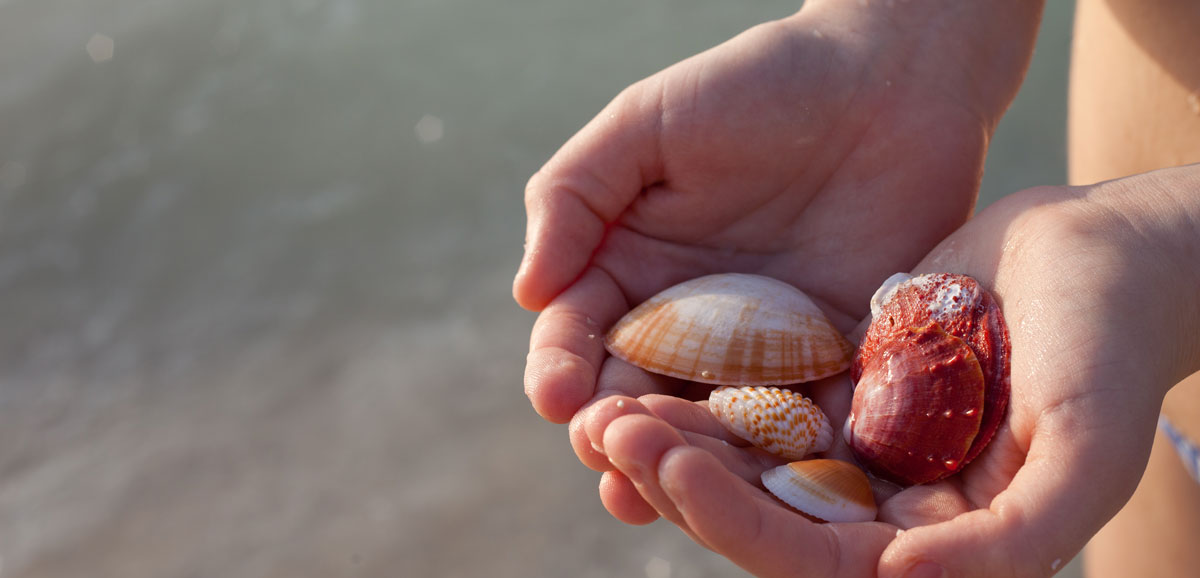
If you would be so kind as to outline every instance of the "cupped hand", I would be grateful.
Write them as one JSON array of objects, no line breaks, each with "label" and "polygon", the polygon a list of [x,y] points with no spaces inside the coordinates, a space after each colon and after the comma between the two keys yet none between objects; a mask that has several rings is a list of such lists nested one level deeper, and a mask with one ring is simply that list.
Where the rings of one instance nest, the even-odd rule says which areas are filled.
[{"label": "cupped hand", "polygon": [[1128,501],[1146,466],[1164,393],[1200,366],[1200,346],[1193,327],[1200,319],[1200,305],[1195,298],[1200,282],[1196,258],[1200,240],[1200,167],[1193,166],[1141,175],[1085,187],[1053,187],[1024,191],[990,207],[933,252],[917,270],[958,271],[974,275],[997,293],[1009,326],[1012,345],[1012,396],[1007,425],[985,453],[945,490],[962,499],[963,511],[947,513],[947,521],[908,531],[886,550],[879,568],[888,575],[924,562],[946,569],[951,576],[1047,576],[1061,568]]},{"label": "cupped hand", "polygon": [[[696,540],[760,576],[1047,576],[1062,568],[1131,495],[1145,466],[1163,394],[1175,383],[1200,367],[1200,341],[1191,329],[1200,319],[1195,293],[1200,284],[1195,258],[1200,242],[1200,204],[1191,192],[1200,188],[1200,167],[1187,167],[1082,188],[1040,188],[1016,194],[990,207],[945,241],[915,268],[917,272],[948,271],[973,275],[996,294],[1009,324],[1012,347],[1012,397],[1007,420],[990,446],[960,474],[941,482],[881,494],[879,523],[815,525],[765,495],[756,477],[778,461],[730,441],[699,405],[656,396],[607,399],[584,411],[585,428],[618,471],[611,475],[605,502],[618,517],[648,506],[685,530]],[[812,392],[836,423],[845,418],[847,384],[836,379],[818,384]]]},{"label": "cupped hand", "polygon": [[[673,384],[644,377],[622,380],[625,369],[611,368],[602,344],[603,331],[634,304],[677,282],[714,272],[755,272],[788,281],[814,297],[843,330],[849,330],[865,313],[870,292],[888,273],[909,268],[968,217],[973,207],[988,137],[1007,99],[981,101],[970,96],[980,92],[968,63],[943,57],[952,47],[923,36],[849,3],[817,3],[790,18],[758,26],[720,46],[674,66],[627,89],[557,152],[530,181],[526,193],[528,220],[525,255],[513,286],[518,303],[541,313],[533,331],[524,385],[534,407],[547,420],[566,423],[585,403],[611,392],[635,394],[675,392]],[[937,58],[939,66],[913,66]]]}]

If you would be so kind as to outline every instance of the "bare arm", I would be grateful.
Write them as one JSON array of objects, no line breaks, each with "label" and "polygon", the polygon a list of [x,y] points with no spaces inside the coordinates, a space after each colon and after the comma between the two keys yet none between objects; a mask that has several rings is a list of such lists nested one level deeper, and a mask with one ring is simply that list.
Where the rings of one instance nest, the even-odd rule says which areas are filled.
[{"label": "bare arm", "polygon": [[[1070,105],[1070,175],[1073,183],[1083,184],[1180,164],[1200,162],[1200,58],[1200,5],[1186,0],[1083,0],[1078,3],[1072,67]],[[1195,536],[1200,534],[1200,484],[1189,476],[1171,444],[1160,431],[1141,482],[1127,505],[1092,541],[1085,555],[1086,572],[1096,578],[1136,575],[1193,576],[1200,565],[1200,551],[1195,546]],[[1200,374],[1174,387],[1162,402],[1162,412],[1186,437],[1200,441]],[[1200,257],[1183,255],[1181,263],[1196,263]],[[1181,191],[1182,195],[1200,196],[1200,188]]]},{"label": "bare arm", "polygon": [[1072,57],[1069,113],[1070,179],[1073,184],[1085,184],[1200,161],[1200,26],[1200,4],[1190,0],[1081,0],[1078,4]]}]

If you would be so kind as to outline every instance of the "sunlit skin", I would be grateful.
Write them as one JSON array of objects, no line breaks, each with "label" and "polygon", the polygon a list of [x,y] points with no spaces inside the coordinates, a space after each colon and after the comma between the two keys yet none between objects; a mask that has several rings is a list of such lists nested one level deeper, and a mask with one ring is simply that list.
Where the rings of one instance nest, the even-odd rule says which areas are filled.
[{"label": "sunlit skin", "polygon": [[[720,46],[629,87],[549,160],[528,184],[526,254],[514,284],[514,297],[525,307],[542,312],[533,333],[525,387],[537,412],[551,421],[566,422],[610,382],[596,379],[606,356],[595,335],[635,304],[679,281],[717,271],[756,272],[791,282],[823,304],[834,323],[847,332],[866,314],[869,296],[884,277],[910,267],[971,214],[990,133],[1019,86],[1030,56],[1040,5],[1030,7],[1024,21],[1013,21],[1013,48],[966,51],[959,36],[913,38],[918,30],[960,27],[964,36],[988,40],[987,28],[973,21],[980,15],[946,8],[923,19],[916,11],[877,14],[854,3],[814,2],[792,18],[759,26]],[[967,57],[993,65],[995,75],[979,77]],[[1002,19],[1013,18],[1009,2],[996,2]]]},{"label": "sunlit skin", "polygon": [[[962,576],[1045,575],[1062,566],[1128,498],[1146,461],[1162,394],[1197,365],[1184,348],[1154,348],[1168,334],[1190,343],[1183,322],[1200,318],[1184,283],[1173,296],[1145,280],[1176,270],[1198,211],[1157,184],[1197,188],[1196,170],[1185,170],[1091,187],[1038,189],[1013,195],[958,230],[971,212],[990,132],[1018,87],[1032,48],[1041,2],[910,2],[904,11],[885,12],[883,2],[809,2],[796,16],[755,29],[627,89],[559,151],[529,183],[527,250],[513,292],[522,306],[541,312],[531,337],[525,389],[535,409],[551,422],[570,422],[570,439],[581,462],[603,473],[599,495],[615,518],[638,525],[664,516],[701,543],[760,576],[893,576],[930,560]],[[783,279],[813,295],[840,330],[850,333],[867,314],[869,294],[892,272],[910,270],[970,273],[997,294],[1008,316],[1013,342],[1013,399],[1010,417],[987,452],[955,479],[881,497],[879,523],[817,526],[777,503],[755,486],[759,473],[780,461],[742,447],[690,398],[702,398],[708,389],[649,374],[610,357],[602,350],[603,331],[633,305],[677,281],[721,271],[755,272]],[[844,375],[806,388],[838,424],[848,411],[849,390]],[[1146,305],[1172,299],[1194,305],[1147,312]]]},{"label": "sunlit skin", "polygon": [[[1088,183],[1180,164],[1200,162],[1200,58],[1200,6],[1192,0],[1109,0],[1078,3],[1071,74],[1069,140],[1070,176],[1072,183]],[[1165,436],[1159,435],[1144,475],[1132,500],[1093,540],[1086,552],[1085,567],[1088,575],[1096,578],[1133,576],[1191,577],[1200,566],[1200,549],[1196,548],[1196,536],[1200,535],[1200,485],[1188,475]],[[1200,373],[1170,391],[1161,410],[1191,440],[1200,440]]]},{"label": "sunlit skin", "polygon": [[[583,411],[581,422],[615,467],[604,503],[615,516],[632,523],[650,518],[644,504],[689,532],[693,538],[760,576],[874,575],[896,575],[921,561],[934,560],[955,576],[1039,576],[1062,567],[1130,496],[1146,462],[1163,394],[1184,376],[1200,368],[1200,346],[1189,325],[1200,319],[1200,306],[1186,296],[1200,286],[1198,271],[1176,271],[1180,256],[1200,245],[1194,227],[1200,223],[1200,199],[1182,199],[1153,189],[1166,183],[1182,191],[1200,189],[1200,166],[1085,187],[1040,188],[1018,193],[991,207],[947,239],[915,268],[919,271],[961,270],[993,288],[1008,317],[1013,349],[1012,403],[1008,420],[987,451],[955,479],[881,495],[879,524],[823,526],[811,523],[771,500],[757,487],[757,475],[779,462],[730,438],[693,403],[660,396],[606,399]],[[812,389],[835,423],[845,420],[848,386],[831,380]],[[1163,348],[1155,335],[1169,335],[1180,347]],[[1151,307],[1150,303],[1182,299],[1179,307]]]}]

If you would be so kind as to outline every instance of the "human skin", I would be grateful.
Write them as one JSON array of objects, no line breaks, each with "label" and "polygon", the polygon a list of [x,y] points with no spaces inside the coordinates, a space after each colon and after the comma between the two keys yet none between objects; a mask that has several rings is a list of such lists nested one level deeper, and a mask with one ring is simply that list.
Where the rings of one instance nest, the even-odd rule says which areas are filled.
[{"label": "human skin", "polygon": [[568,422],[583,405],[610,392],[639,393],[675,391],[661,383],[645,391],[606,376],[607,355],[596,335],[634,304],[681,280],[721,271],[756,272],[789,281],[813,295],[837,325],[847,331],[866,314],[869,294],[890,273],[910,267],[972,213],[988,139],[1024,76],[1040,16],[1041,2],[924,0],[894,10],[885,2],[810,1],[792,17],[758,26],[724,44],[629,87],[566,144],[531,178],[525,195],[528,219],[525,256],[514,282],[514,297],[524,307],[541,312],[532,332],[524,386],[534,408],[549,421]]},{"label": "human skin", "polygon": [[[909,269],[972,213],[988,139],[1021,82],[1030,57],[1043,2],[924,0],[900,4],[826,0],[809,2],[793,17],[759,26],[722,45],[631,86],[557,152],[527,185],[527,251],[514,283],[514,296],[521,305],[541,312],[532,333],[524,386],[534,408],[550,422],[571,422],[570,439],[582,463],[603,472],[600,496],[615,517],[632,524],[653,521],[660,512],[597,448],[602,440],[589,433],[583,406],[613,395],[694,394],[686,385],[646,374],[608,356],[598,336],[632,305],[681,280],[721,271],[755,272],[786,280],[814,297],[837,326],[848,333],[867,313],[870,293],[892,272]],[[848,541],[863,546],[892,540],[878,525],[872,537]]]},{"label": "human skin", "polygon": [[[666,518],[686,529],[697,540],[759,576],[894,576],[1046,576],[1061,568],[1130,497],[1149,455],[1160,404],[1170,387],[1200,368],[1200,340],[1193,328],[1200,320],[1200,266],[1200,166],[1190,166],[1081,187],[1045,187],[1016,193],[993,205],[948,238],[916,267],[916,272],[953,271],[969,274],[991,289],[1005,311],[1012,343],[1012,396],[1008,419],[988,449],[957,477],[881,496],[879,523],[817,525],[772,501],[757,486],[755,477],[772,464],[755,450],[724,444],[719,424],[680,399],[657,396],[606,399],[585,410],[587,428],[609,460],[633,482],[638,493]],[[836,427],[845,417],[849,386],[826,382],[815,391]]]},{"label": "human skin", "polygon": [[[1069,139],[1070,178],[1073,183],[1088,183],[1180,164],[1200,162],[1200,61],[1195,57],[1200,51],[1200,5],[1186,0],[1111,0],[1078,2],[1071,76]],[[1143,477],[1129,503],[1094,538],[1085,553],[1085,570],[1090,577],[1100,578],[1138,575],[1172,577],[1194,576],[1200,565],[1200,549],[1196,548],[1195,536],[1200,535],[1200,485],[1188,475],[1167,439],[1160,432]],[[1200,440],[1200,373],[1174,387],[1163,402],[1161,412],[1191,440]]]},{"label": "human skin", "polygon": [[598,336],[632,305],[677,282],[715,272],[753,272],[779,278],[807,291],[841,330],[848,331],[867,313],[869,296],[886,276],[910,267],[972,213],[988,139],[1024,76],[1039,22],[1041,3],[937,1],[913,2],[896,11],[883,3],[811,2],[793,17],[756,27],[726,43],[629,87],[553,156],[528,184],[526,253],[514,282],[514,296],[525,308],[542,311],[532,331],[524,385],[535,411],[552,422],[570,422],[570,440],[583,464],[605,473],[599,493],[616,517],[630,523],[649,523],[658,515],[592,445],[578,417],[582,406],[612,394],[689,394],[684,385],[636,371],[607,355]]},{"label": "human skin", "polygon": [[[1200,46],[1194,31],[1200,28],[1200,18],[1193,2],[1080,2],[1072,70],[1070,175],[1073,183],[1084,184],[1200,160],[1200,105],[1193,90],[1200,85],[1200,62],[1192,57]],[[1106,468],[1078,464],[1088,477],[1074,476],[1081,489],[1105,479],[1112,485],[1087,511],[1107,515],[1123,503],[1144,462],[1146,469],[1129,503],[1091,540],[1085,568],[1089,576],[1193,576],[1200,560],[1193,538],[1200,533],[1200,487],[1185,471],[1161,432],[1147,461],[1143,449],[1113,453],[1106,458],[1122,468],[1115,478],[1105,475]],[[984,574],[988,568],[996,575],[1049,575],[1071,556],[1069,546],[1052,559],[1048,553],[999,548],[1005,554],[995,562],[978,556],[980,552],[991,552],[1008,542],[994,539],[984,525],[946,525],[947,530],[912,532],[889,548],[880,569],[887,572],[911,559],[937,559],[960,575]],[[1152,430],[1154,404],[1161,402],[1161,411],[1193,440],[1200,440],[1200,374],[1193,374],[1161,398],[1157,389],[1174,381],[1172,377],[1159,378],[1128,427],[1105,426],[1144,439]],[[1111,187],[1129,188],[1132,205],[1122,210],[1130,214],[1162,206],[1147,202],[1146,190],[1167,189],[1195,199],[1197,186],[1177,177],[1177,171],[1196,171],[1194,167],[1171,172],[1171,179],[1155,173]],[[1145,285],[1189,289],[1192,295],[1159,295],[1157,299],[1182,299],[1177,311],[1195,327],[1196,319],[1187,309],[1199,287],[1186,270],[1144,278]],[[1083,520],[1069,508],[1044,506],[1045,511],[1062,515],[1053,527],[1076,540],[1085,540],[1097,517]],[[1067,212],[1057,217],[1030,217],[1035,221],[1051,221],[1045,229],[1061,231],[1055,235],[1070,238],[1071,221],[1082,230],[1093,228]],[[753,459],[724,458],[730,469],[753,481]],[[1190,251],[1177,252],[1166,269],[1198,262],[1194,241]],[[664,416],[673,415],[660,399],[646,399],[646,404]],[[1180,338],[1160,335],[1148,342],[1168,348]],[[1028,544],[1054,544],[1044,536],[1028,531]],[[752,528],[772,516],[746,509],[756,521],[745,525]],[[898,506],[893,499],[885,509],[885,517],[893,517]],[[748,558],[771,559],[770,552],[745,553]],[[703,448],[706,444],[691,433],[684,439]],[[1006,564],[1004,559],[1039,562],[1035,565]],[[1195,226],[1174,227],[1184,238]],[[1178,375],[1196,369],[1195,362],[1184,364]],[[708,528],[730,527],[728,517]],[[1183,338],[1184,348],[1195,351],[1196,344]],[[966,557],[967,570],[954,567]],[[1006,507],[999,499],[990,510]],[[622,432],[614,431],[613,438],[623,440]],[[973,517],[994,520],[989,513]],[[1071,252],[1060,252],[1064,262]]]},{"label": "human skin", "polygon": [[[1196,262],[1195,211],[1178,192],[1196,189],[1195,169],[1180,169],[1090,187],[1029,190],[995,206],[939,247],[921,267],[971,272],[995,289],[1035,330],[1014,341],[1049,351],[1068,350],[1061,362],[1014,368],[1014,391],[1023,394],[993,447],[957,479],[888,496],[878,524],[816,526],[804,523],[750,485],[773,460],[735,446],[694,405],[655,393],[681,393],[680,385],[606,358],[595,338],[622,310],[677,280],[719,270],[751,270],[781,277],[815,294],[844,331],[864,308],[862,278],[908,268],[903,261],[960,213],[965,174],[952,169],[974,165],[1028,58],[975,50],[971,47],[1029,47],[1040,3],[964,18],[964,12],[990,3],[907,3],[902,14],[850,14],[859,3],[810,2],[798,16],[751,31],[741,38],[631,88],[557,154],[530,183],[528,250],[513,291],[521,304],[542,312],[532,339],[526,386],[535,409],[554,422],[573,414],[571,437],[582,462],[604,471],[600,495],[614,516],[635,524],[664,515],[698,541],[762,575],[892,575],[931,560],[958,575],[1043,575],[1055,571],[1128,498],[1147,455],[1161,393],[1197,366],[1186,353],[1198,345],[1179,326],[1195,323],[1195,275],[1178,264]],[[1115,83],[1107,72],[1139,68],[1112,54],[1076,60],[1072,100],[1072,182],[1082,184],[1186,161],[1190,131],[1178,104],[1193,105],[1184,88],[1198,85],[1177,43],[1189,36],[1154,32],[1135,2],[1111,2],[1105,6],[1117,13],[1157,63]],[[865,248],[847,229],[856,226],[890,240],[886,248],[850,265],[838,258],[829,276],[830,256]],[[798,228],[852,244],[824,250],[790,234],[797,214],[819,217]],[[827,380],[810,391],[838,418],[845,415],[837,380]],[[726,170],[745,167],[768,180],[730,194]],[[1165,30],[1186,30],[1190,7],[1181,2],[1158,2],[1171,14]],[[1169,316],[1132,307],[1121,299],[1137,295],[1147,302],[1175,304]],[[919,186],[937,203],[930,208],[887,192]],[[1159,448],[1141,484],[1156,489],[1156,472],[1172,465]],[[1102,29],[1084,16],[1105,11],[1081,1],[1079,34]],[[888,215],[910,207],[908,228],[888,229]],[[931,81],[900,87],[913,99],[887,97],[897,79]],[[1176,387],[1163,411],[1196,406],[1169,400],[1195,400]],[[1146,111],[1111,103],[1152,95]],[[804,159],[799,167],[762,161],[781,150],[781,159]],[[916,134],[924,155],[904,156],[914,140],[894,136]],[[950,175],[924,164],[931,157],[947,161]],[[849,145],[838,141],[844,134],[872,136]],[[582,405],[621,392],[642,398],[608,397],[575,414]],[[857,211],[853,224],[836,218],[840,211]],[[1158,92],[1163,69],[1176,80]],[[872,65],[807,68],[825,62]],[[814,263],[813,270],[792,274],[797,263]],[[707,107],[687,94],[714,96]],[[1114,336],[1113,326],[1141,330]],[[736,210],[745,206],[766,207],[754,214]],[[779,79],[780,55],[790,76]],[[869,46],[889,46],[886,56]]]}]

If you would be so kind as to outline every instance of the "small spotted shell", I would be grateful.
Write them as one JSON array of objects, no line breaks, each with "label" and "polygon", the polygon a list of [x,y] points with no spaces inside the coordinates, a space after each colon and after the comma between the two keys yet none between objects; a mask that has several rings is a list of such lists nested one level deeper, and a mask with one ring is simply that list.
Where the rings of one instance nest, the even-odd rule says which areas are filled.
[{"label": "small spotted shell", "polygon": [[823,412],[811,401],[801,395],[788,390],[771,387],[747,387],[738,388],[730,387],[720,387],[711,392],[709,399],[709,410],[731,432],[761,449],[789,460],[798,460],[809,454],[829,450],[833,437],[832,427]]},{"label": "small spotted shell", "polygon": [[666,289],[630,311],[607,334],[605,344],[611,354],[645,370],[697,382],[718,385],[783,385],[815,380],[842,372],[849,368],[853,347],[832,325],[817,306],[805,294],[789,284],[763,276],[730,273],[700,277]]},{"label": "small spotted shell", "polygon": [[761,479],[765,488],[781,500],[805,514],[827,522],[867,522],[876,519],[877,508],[869,481],[864,472],[854,465],[844,461],[829,459],[816,459],[794,462],[774,468],[763,473]]}]

